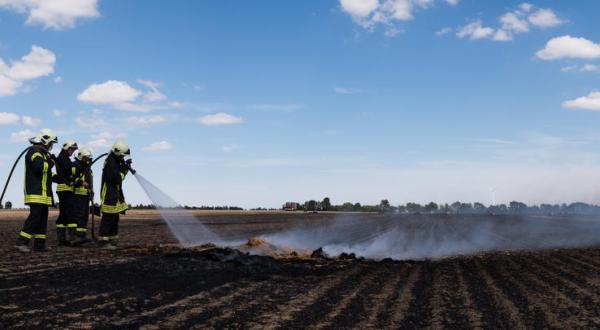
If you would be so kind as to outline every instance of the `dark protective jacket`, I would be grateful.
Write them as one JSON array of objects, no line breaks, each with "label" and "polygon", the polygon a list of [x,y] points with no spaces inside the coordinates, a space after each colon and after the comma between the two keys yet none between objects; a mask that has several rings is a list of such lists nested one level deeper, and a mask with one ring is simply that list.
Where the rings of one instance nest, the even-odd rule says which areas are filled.
[{"label": "dark protective jacket", "polygon": [[118,214],[128,209],[128,205],[125,201],[124,195],[122,189],[122,183],[128,171],[128,167],[124,163],[123,158],[110,153],[104,163],[102,177],[101,200],[101,212],[109,214]]},{"label": "dark protective jacket", "polygon": [[68,153],[66,150],[61,150],[57,158],[56,163],[56,168],[57,174],[54,181],[58,184],[57,188],[57,192],[61,192],[68,191],[73,192],[75,188],[71,186],[71,183],[75,181],[76,177],[76,169],[73,162],[72,162]]},{"label": "dark protective jacket", "polygon": [[54,166],[54,161],[51,154],[40,146],[33,145],[26,154],[25,167],[24,200],[27,205],[33,204],[54,205],[52,186],[53,177],[52,173],[52,169]]},{"label": "dark protective jacket", "polygon": [[[76,195],[89,196],[92,191],[93,193],[93,173],[89,164],[76,159],[74,165],[76,176],[75,184],[74,188],[74,192]],[[88,187],[83,186],[83,182],[87,183]]]}]

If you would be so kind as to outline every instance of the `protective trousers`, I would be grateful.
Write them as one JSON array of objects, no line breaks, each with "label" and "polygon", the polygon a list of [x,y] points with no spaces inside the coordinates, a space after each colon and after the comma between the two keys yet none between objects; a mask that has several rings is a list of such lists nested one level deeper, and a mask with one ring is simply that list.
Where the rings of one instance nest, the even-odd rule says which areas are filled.
[{"label": "protective trousers", "polygon": [[120,217],[118,213],[114,214],[110,213],[103,213],[102,215],[99,233],[99,238],[102,243],[107,243],[118,240],[118,227],[119,217]]},{"label": "protective trousers", "polygon": [[63,191],[57,192],[59,199],[59,215],[56,221],[57,235],[59,243],[60,244],[66,241],[66,234],[68,228],[70,235],[74,236],[77,225],[76,221],[73,216],[73,202],[74,196],[73,192],[69,191]]},{"label": "protective trousers", "polygon": [[19,235],[17,242],[18,245],[29,245],[30,240],[34,238],[34,247],[45,247],[48,216],[49,209],[48,205],[38,204],[30,204],[30,213],[24,224],[23,228]]},{"label": "protective trousers", "polygon": [[83,195],[74,194],[72,202],[72,210],[73,218],[76,223],[76,233],[78,237],[86,237],[88,221],[89,217],[89,196]]}]

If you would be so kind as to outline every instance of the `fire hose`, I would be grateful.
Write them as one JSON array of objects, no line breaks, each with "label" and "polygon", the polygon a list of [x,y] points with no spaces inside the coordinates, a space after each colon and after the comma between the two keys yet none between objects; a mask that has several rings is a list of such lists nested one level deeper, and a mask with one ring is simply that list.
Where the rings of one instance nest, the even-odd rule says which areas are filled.
[{"label": "fire hose", "polygon": [[[94,195],[93,192],[90,196],[91,226],[91,233],[92,241],[97,241],[95,233],[95,217],[96,213],[99,213],[95,203],[94,202]],[[105,153],[97,157],[84,169],[84,173],[87,173],[94,163],[100,159],[108,155],[108,153]]]},{"label": "fire hose", "polygon": [[24,154],[34,146],[30,146],[23,150],[14,163],[10,171],[7,179],[3,189],[2,193],[0,197],[0,205],[3,205],[2,202],[6,192],[7,188],[12,176],[17,164]]}]

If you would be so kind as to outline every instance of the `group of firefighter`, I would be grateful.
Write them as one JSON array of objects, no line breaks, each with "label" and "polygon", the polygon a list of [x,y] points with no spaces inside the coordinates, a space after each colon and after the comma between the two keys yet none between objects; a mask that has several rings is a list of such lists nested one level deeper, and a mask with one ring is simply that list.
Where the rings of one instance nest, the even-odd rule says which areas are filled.
[{"label": "group of firefighter", "polygon": [[[87,234],[89,213],[93,211],[93,191],[92,154],[88,148],[78,148],[76,141],[68,140],[64,142],[58,156],[50,153],[54,145],[58,143],[58,137],[51,129],[42,129],[37,135],[29,140],[31,145],[25,155],[25,180],[24,184],[25,204],[30,207],[30,212],[17,239],[16,248],[21,252],[46,251],[47,227],[49,208],[55,206],[52,183],[58,184],[56,190],[59,201],[59,213],[56,223],[57,242],[59,246],[78,246],[91,242]],[[119,217],[129,208],[123,196],[122,183],[129,171],[135,172],[131,168],[130,149],[124,141],[119,140],[114,143],[104,163],[101,184],[101,204],[99,210],[102,214],[98,238],[98,243],[103,249],[115,250],[118,238],[118,229]]]}]

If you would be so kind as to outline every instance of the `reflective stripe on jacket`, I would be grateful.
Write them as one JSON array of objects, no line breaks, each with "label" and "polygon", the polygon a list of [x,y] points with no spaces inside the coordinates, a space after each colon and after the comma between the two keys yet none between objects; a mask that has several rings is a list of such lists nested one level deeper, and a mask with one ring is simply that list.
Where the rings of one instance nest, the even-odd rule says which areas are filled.
[{"label": "reflective stripe on jacket", "polygon": [[54,162],[46,150],[39,146],[34,146],[26,153],[25,166],[24,191],[24,198],[25,204],[35,204],[52,205],[54,204],[52,187],[52,169],[54,165]]},{"label": "reflective stripe on jacket", "polygon": [[83,182],[87,183],[88,187],[84,187],[82,184],[76,185],[73,192],[77,195],[89,196],[90,192],[93,191],[93,173],[90,167],[87,166],[89,165],[78,160],[76,160],[74,164],[75,165],[77,181],[83,183]]},{"label": "reflective stripe on jacket", "polygon": [[102,178],[101,201],[101,211],[104,213],[113,214],[120,213],[128,209],[128,205],[125,201],[124,195],[122,189],[122,183],[128,171],[127,167],[123,163],[122,157],[118,157],[112,153],[107,156],[107,158],[104,163]]},{"label": "reflective stripe on jacket", "polygon": [[62,149],[57,158],[56,169],[57,172],[56,181],[58,183],[57,188],[57,192],[61,192],[68,191],[73,192],[75,188],[70,185],[76,178],[76,169],[74,165],[69,156],[68,151]]}]

